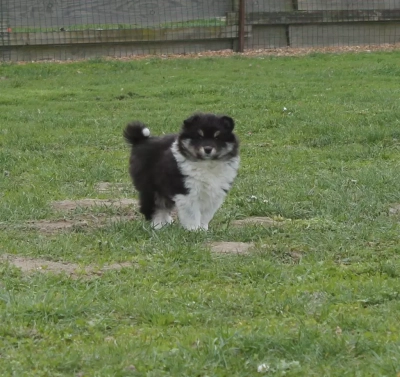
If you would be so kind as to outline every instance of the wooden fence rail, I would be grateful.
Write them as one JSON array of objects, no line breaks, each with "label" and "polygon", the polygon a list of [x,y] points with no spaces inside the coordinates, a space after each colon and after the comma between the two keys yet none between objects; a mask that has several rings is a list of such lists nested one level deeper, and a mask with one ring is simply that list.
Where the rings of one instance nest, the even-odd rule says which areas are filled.
[{"label": "wooden fence rail", "polygon": [[246,22],[251,25],[263,24],[267,25],[308,24],[347,22],[375,22],[398,21],[400,20],[400,9],[394,9],[392,10],[351,10],[313,11],[301,12],[297,11],[289,12],[279,12],[269,13],[265,12],[247,13]]},{"label": "wooden fence rail", "polygon": [[[400,0],[274,0],[173,0],[155,1],[133,0],[114,0],[106,3],[102,0],[74,1],[46,0],[0,0],[0,61],[15,60],[31,60],[74,59],[103,56],[125,56],[129,55],[196,52],[208,50],[237,49],[239,39],[246,49],[287,47],[309,47],[393,43],[400,42]],[[242,39],[239,38],[239,4],[243,1],[246,8]],[[102,27],[103,20],[107,25]]]},{"label": "wooden fence rail", "polygon": [[[11,46],[29,46],[52,45],[70,45],[108,43],[155,42],[183,41],[217,39],[235,39],[238,35],[238,26],[225,26],[223,27],[201,27],[162,29],[143,28],[127,30],[89,30],[57,32],[30,32],[10,33],[9,42]],[[248,26],[247,30],[251,29]]]}]

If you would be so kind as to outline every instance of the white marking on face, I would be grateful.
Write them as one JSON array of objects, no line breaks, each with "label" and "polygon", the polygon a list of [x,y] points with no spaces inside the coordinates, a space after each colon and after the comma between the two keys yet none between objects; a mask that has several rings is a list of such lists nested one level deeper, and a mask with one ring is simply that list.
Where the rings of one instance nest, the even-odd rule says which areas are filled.
[{"label": "white marking on face", "polygon": [[231,152],[233,151],[235,145],[233,144],[235,143],[226,143],[226,147],[221,150],[220,157],[223,157],[227,155]]},{"label": "white marking on face", "polygon": [[202,137],[204,137],[204,133],[203,130],[199,129],[198,130],[198,134]]},{"label": "white marking on face", "polygon": [[189,139],[183,139],[182,142],[182,144],[185,150],[191,154],[192,156],[197,158],[197,152],[193,146],[191,144]]},{"label": "white marking on face", "polygon": [[147,128],[143,128],[142,131],[142,133],[144,137],[148,137],[150,134],[150,130]]},{"label": "white marking on face", "polygon": [[219,130],[214,133],[214,138],[216,138],[220,135],[220,131]]}]

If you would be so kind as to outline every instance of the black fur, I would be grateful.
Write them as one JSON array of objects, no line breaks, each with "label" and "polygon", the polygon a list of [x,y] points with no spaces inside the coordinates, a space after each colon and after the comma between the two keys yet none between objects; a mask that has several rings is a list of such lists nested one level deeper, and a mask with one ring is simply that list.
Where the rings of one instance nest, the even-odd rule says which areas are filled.
[{"label": "black fur", "polygon": [[[238,154],[238,142],[232,131],[234,127],[234,122],[232,118],[225,116],[219,117],[212,114],[196,114],[184,121],[180,134],[167,135],[163,137],[147,137],[143,135],[143,129],[147,128],[144,124],[137,122],[129,123],[124,131],[124,138],[132,145],[129,171],[135,187],[139,193],[140,211],[147,220],[151,220],[156,208],[172,209],[174,206],[173,197],[179,194],[188,195],[185,185],[185,178],[180,171],[176,160],[171,150],[172,144],[178,139],[178,149],[182,155],[191,160],[214,159],[228,160]],[[205,151],[213,148],[220,153],[211,158],[201,156],[199,151],[202,147]],[[234,148],[227,153],[222,155],[227,143],[234,144]]]},{"label": "black fur", "polygon": [[123,133],[124,139],[125,137],[126,141],[133,145],[136,145],[140,143],[148,138],[148,136],[143,135],[143,129],[147,128],[143,123],[139,122],[133,122],[129,124],[128,124]]},{"label": "black fur", "polygon": [[176,135],[169,135],[162,138],[151,137],[142,139],[147,141],[143,143],[136,142],[133,146],[130,159],[130,166],[129,170],[135,186],[139,193],[140,206],[140,210],[147,220],[151,220],[157,205],[172,209],[174,205],[171,198],[177,194],[186,194],[186,189],[183,183],[183,177],[179,170],[176,162],[170,150],[171,145],[176,140]]}]

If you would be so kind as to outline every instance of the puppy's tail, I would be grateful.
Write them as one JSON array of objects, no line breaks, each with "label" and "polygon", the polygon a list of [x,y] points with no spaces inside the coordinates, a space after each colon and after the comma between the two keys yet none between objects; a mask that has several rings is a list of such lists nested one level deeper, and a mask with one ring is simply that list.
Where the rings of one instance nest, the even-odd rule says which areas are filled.
[{"label": "puppy's tail", "polygon": [[143,123],[139,122],[132,122],[127,125],[123,133],[123,135],[127,142],[134,146],[139,144],[145,141],[149,138],[150,134],[150,131]]}]

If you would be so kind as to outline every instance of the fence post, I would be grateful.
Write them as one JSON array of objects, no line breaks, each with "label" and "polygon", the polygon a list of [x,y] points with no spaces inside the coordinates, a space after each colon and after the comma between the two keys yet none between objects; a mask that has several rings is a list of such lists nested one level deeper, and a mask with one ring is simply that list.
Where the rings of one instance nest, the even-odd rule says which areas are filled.
[{"label": "fence post", "polygon": [[232,0],[232,12],[227,13],[227,25],[238,25],[238,38],[233,41],[233,50],[237,52],[243,52],[244,48],[245,23],[245,0]]}]

